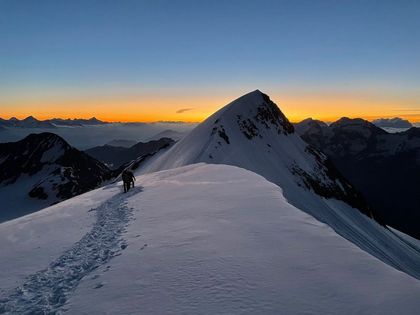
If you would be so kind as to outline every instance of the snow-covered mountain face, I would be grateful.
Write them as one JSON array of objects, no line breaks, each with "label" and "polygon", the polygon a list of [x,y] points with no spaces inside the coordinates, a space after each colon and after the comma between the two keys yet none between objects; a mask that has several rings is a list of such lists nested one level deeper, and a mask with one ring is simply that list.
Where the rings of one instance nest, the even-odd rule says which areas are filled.
[{"label": "snow-covered mountain face", "polygon": [[138,173],[142,174],[200,162],[232,165],[247,169],[261,175],[281,187],[285,196],[291,204],[328,224],[341,235],[350,240],[363,249],[387,263],[416,277],[420,277],[418,265],[420,254],[416,253],[416,259],[406,253],[410,247],[395,238],[390,231],[368,217],[373,215],[371,211],[352,187],[340,174],[325,155],[302,140],[284,115],[268,96],[257,90],[239,98],[212,115],[166,152],[144,164]]},{"label": "snow-covered mountain face", "polygon": [[335,169],[324,154],[309,146],[294,132],[294,127],[268,96],[257,90],[239,98],[215,113],[178,143],[169,152],[144,169],[148,171],[155,171],[200,162],[236,165],[255,172],[262,175],[271,181],[285,187],[292,185],[297,185],[313,191],[319,195],[329,198],[333,197],[359,207],[366,212],[363,202],[352,188]]},{"label": "snow-covered mountain face", "polygon": [[0,195],[2,202],[0,220],[10,219],[45,207],[52,204],[95,188],[104,181],[111,178],[111,172],[105,165],[72,147],[60,137],[51,133],[43,133],[39,134],[32,134],[20,141],[0,144]]},{"label": "snow-covered mountain face", "polygon": [[303,122],[297,125],[297,130],[301,130],[303,139],[328,155],[337,167],[365,196],[368,201],[377,211],[381,216],[385,223],[415,237],[420,239],[419,225],[420,219],[419,205],[420,201],[420,148],[420,129],[413,127],[406,131],[398,133],[388,133],[369,122],[361,119],[352,119],[344,118],[328,126],[312,126],[306,130],[300,127],[307,124]]}]

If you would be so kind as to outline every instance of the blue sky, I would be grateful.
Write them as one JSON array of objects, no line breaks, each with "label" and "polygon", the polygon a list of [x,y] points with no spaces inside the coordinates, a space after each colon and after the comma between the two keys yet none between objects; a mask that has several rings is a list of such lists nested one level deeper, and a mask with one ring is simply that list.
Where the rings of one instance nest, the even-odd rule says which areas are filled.
[{"label": "blue sky", "polygon": [[[402,109],[420,109],[420,1],[163,1],[30,1],[0,0],[0,107],[11,109],[47,102],[73,99],[112,98],[140,97],[139,110],[148,105],[141,102],[141,96],[159,93],[176,98],[192,96],[208,98],[217,93],[231,98],[256,87],[278,96],[309,95],[368,95],[394,98]],[[409,99],[407,105],[400,102]]]}]

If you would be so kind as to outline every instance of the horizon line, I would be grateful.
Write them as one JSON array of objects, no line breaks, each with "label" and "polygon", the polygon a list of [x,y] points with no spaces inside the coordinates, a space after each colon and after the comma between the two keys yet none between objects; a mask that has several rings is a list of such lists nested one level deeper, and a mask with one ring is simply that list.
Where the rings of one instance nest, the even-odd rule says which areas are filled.
[{"label": "horizon line", "polygon": [[[5,120],[7,121],[14,118],[20,121],[31,117],[41,122],[57,119],[70,121],[79,120],[97,120],[103,123],[111,124],[113,123],[130,124],[152,124],[157,123],[180,124],[198,124],[206,120],[208,117],[198,121],[180,120],[149,120],[151,121],[143,120],[117,120],[103,119],[99,118],[95,115],[87,118],[83,117],[76,117],[72,118],[66,117],[52,116],[51,118],[39,119],[33,115],[15,115],[8,118],[0,117],[0,120]],[[349,115],[326,117],[321,118],[314,116],[309,116],[304,118],[296,119],[288,119],[292,123],[298,123],[304,120],[309,119],[319,120],[327,123],[331,123],[343,118],[357,119],[358,118],[366,120],[370,122],[377,119],[390,119],[397,118],[406,120],[412,123],[420,123],[420,114],[418,115],[360,115],[362,116]],[[412,120],[408,118],[404,118],[404,116],[419,116],[419,118]]]}]

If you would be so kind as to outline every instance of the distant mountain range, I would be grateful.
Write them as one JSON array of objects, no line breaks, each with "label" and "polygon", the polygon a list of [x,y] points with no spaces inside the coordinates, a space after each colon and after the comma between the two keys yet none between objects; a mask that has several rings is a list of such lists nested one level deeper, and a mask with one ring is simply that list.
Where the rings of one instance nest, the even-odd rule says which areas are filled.
[{"label": "distant mountain range", "polygon": [[7,120],[0,118],[0,127],[8,127],[31,128],[55,128],[58,126],[75,126],[92,125],[96,125],[107,124],[107,122],[100,121],[94,117],[87,119],[66,119],[56,118],[44,120],[39,120],[32,116],[28,116],[27,118],[20,120],[14,117]]},{"label": "distant mountain range", "polygon": [[162,138],[158,140],[154,140],[147,142],[139,142],[129,148],[109,145],[99,146],[86,150],[85,149],[85,153],[102,162],[112,169],[118,169],[123,165],[135,160],[139,157],[143,156],[152,152],[156,152],[173,144],[174,140],[167,138]]},{"label": "distant mountain range", "polygon": [[375,208],[386,223],[420,240],[420,179],[420,129],[413,127],[403,132],[395,133],[389,133],[378,127],[372,123],[362,119],[341,118],[341,119],[329,125],[317,120],[307,119],[295,125],[296,130],[304,140],[323,152],[331,159],[340,171],[355,187],[362,192],[369,204]]}]

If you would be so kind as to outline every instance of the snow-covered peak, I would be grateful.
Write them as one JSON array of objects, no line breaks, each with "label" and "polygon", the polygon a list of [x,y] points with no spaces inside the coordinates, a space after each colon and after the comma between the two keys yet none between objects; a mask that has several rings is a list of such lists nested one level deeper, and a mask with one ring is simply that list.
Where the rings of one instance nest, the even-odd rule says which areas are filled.
[{"label": "snow-covered peak", "polygon": [[382,134],[386,134],[386,131],[376,126],[370,122],[366,120],[360,118],[356,118],[352,119],[351,118],[343,117],[330,125],[330,128],[336,132],[349,132],[353,134],[358,137],[370,138],[373,135]]},{"label": "snow-covered peak", "polygon": [[262,136],[261,129],[273,129],[279,134],[284,134],[286,135],[294,132],[293,126],[277,106],[267,95],[258,90],[255,90],[240,97],[227,105],[207,119],[206,121],[214,121],[223,122],[227,124],[236,124],[240,129],[246,138],[250,139]]},{"label": "snow-covered peak", "polygon": [[[396,250],[385,254],[381,239],[385,229],[363,214],[380,219],[365,203],[358,192],[347,182],[325,155],[307,144],[292,128],[288,129],[289,123],[286,118],[282,119],[280,109],[259,91],[255,91],[232,102],[205,120],[169,150],[146,161],[136,173],[143,174],[203,162],[211,164],[224,164],[236,166],[255,172],[281,188],[287,200],[295,206],[329,225],[340,234],[383,261],[410,274],[419,275],[413,266],[417,263]],[[264,108],[263,112],[276,113],[274,123],[269,119],[260,119],[258,108]],[[389,238],[387,246],[393,248],[395,240]],[[370,241],[360,241],[361,233],[364,237]],[[285,123],[279,128],[278,121]],[[379,244],[372,247],[368,244]]]},{"label": "snow-covered peak", "polygon": [[338,120],[330,125],[330,127],[335,128],[345,128],[350,127],[363,128],[367,128],[379,131],[385,133],[383,130],[377,127],[372,123],[368,121],[361,118],[353,118],[343,117]]},{"label": "snow-covered peak", "polygon": [[312,133],[313,132],[319,132],[323,130],[324,129],[328,128],[328,126],[325,122],[318,120],[310,118],[307,118],[298,123],[294,124],[295,129],[297,133],[301,135],[308,132]]},{"label": "snow-covered peak", "polygon": [[88,122],[96,124],[100,123],[104,123],[95,117],[91,117],[93,118],[88,119]]},{"label": "snow-covered peak", "polygon": [[36,117],[31,116],[29,116],[24,119],[23,120],[23,121],[30,122],[37,122],[40,121],[35,118]]},{"label": "snow-covered peak", "polygon": [[294,127],[271,99],[259,90],[255,90],[233,101],[212,115],[194,129],[186,136],[165,153],[153,159],[140,169],[141,173],[157,171],[200,162],[235,165],[255,172],[286,189],[294,190],[295,185],[311,190],[322,196],[346,200],[349,204],[362,206],[362,202],[358,201],[358,196],[337,172],[324,155],[310,147],[294,132]]},{"label": "snow-covered peak", "polygon": [[253,108],[261,103],[263,103],[265,100],[266,95],[259,90],[257,89],[242,96],[236,99],[230,103],[225,106],[226,109],[233,110],[238,110],[242,112],[244,111],[253,109]]}]

